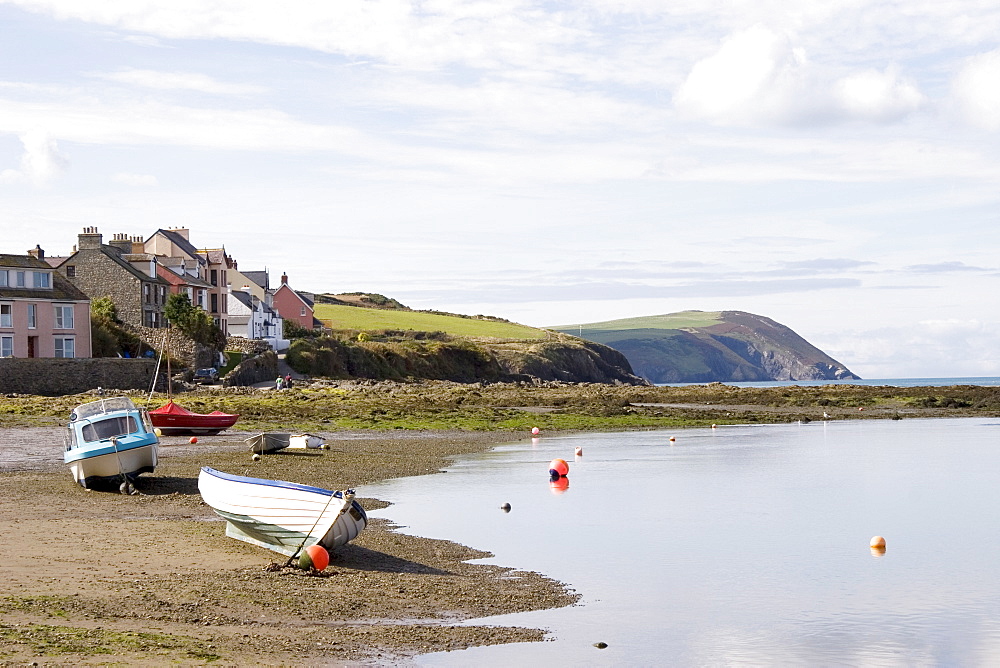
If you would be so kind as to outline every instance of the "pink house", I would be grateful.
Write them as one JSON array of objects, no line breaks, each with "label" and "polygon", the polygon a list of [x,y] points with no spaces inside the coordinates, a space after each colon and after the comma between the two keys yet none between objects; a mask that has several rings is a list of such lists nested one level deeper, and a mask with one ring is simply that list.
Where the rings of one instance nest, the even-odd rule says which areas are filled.
[{"label": "pink house", "polygon": [[91,357],[92,351],[91,342],[90,299],[44,261],[44,251],[37,247],[27,255],[0,254],[0,357],[62,357]]},{"label": "pink house", "polygon": [[309,294],[297,292],[289,287],[287,274],[282,274],[280,287],[274,291],[272,304],[274,309],[278,312],[284,321],[292,321],[307,329],[311,330],[315,328],[314,321],[314,303]]}]

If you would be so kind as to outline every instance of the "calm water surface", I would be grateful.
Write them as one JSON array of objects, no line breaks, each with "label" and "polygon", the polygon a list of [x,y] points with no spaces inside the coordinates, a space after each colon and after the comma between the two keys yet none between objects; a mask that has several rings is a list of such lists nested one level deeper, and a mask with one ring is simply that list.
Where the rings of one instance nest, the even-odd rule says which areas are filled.
[{"label": "calm water surface", "polygon": [[[445,474],[392,481],[363,490],[396,504],[371,514],[391,518],[413,534],[451,540],[496,553],[488,562],[541,572],[566,583],[582,596],[579,606],[490,618],[488,623],[546,628],[554,641],[482,648],[417,657],[417,664],[510,666],[518,663],[580,666],[695,665],[871,665],[889,666],[1000,665],[1000,420],[978,419],[813,422],[808,424],[598,434],[530,439],[455,464]],[[569,487],[562,494],[550,487],[547,464],[556,456],[570,462]],[[885,535],[888,550],[880,556],[868,548],[871,536]],[[510,514],[498,509],[506,501],[512,505]]]}]

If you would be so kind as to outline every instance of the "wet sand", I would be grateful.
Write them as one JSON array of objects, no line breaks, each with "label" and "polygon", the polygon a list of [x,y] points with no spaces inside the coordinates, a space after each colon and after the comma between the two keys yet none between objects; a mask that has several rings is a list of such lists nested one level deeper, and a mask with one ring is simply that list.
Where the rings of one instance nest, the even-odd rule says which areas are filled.
[{"label": "wet sand", "polygon": [[489,554],[455,544],[403,535],[383,520],[374,520],[355,541],[335,551],[330,566],[318,578],[294,569],[268,570],[285,561],[280,555],[225,537],[224,522],[202,503],[197,491],[197,472],[205,465],[236,473],[306,482],[335,490],[354,486],[367,510],[386,505],[364,496],[364,485],[381,479],[439,471],[452,455],[480,451],[517,438],[509,433],[416,432],[328,432],[330,451],[283,451],[253,464],[240,432],[200,438],[196,446],[183,437],[164,437],[156,473],[141,476],[136,497],[79,488],[61,461],[63,428],[0,429],[0,521],[5,528],[0,553],[6,576],[0,586],[0,662],[6,664],[74,665],[104,663],[136,665],[298,665],[405,664],[415,654],[487,644],[543,640],[543,629],[456,626],[459,621],[491,615],[570,605],[577,596],[543,575],[466,562]]}]

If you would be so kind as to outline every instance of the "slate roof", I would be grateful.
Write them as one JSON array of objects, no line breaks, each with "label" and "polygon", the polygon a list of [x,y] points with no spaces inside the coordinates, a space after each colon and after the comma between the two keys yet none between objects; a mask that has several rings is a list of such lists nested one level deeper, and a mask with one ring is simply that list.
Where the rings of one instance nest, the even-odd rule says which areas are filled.
[{"label": "slate roof", "polygon": [[269,289],[269,277],[267,269],[262,271],[253,271],[241,272],[244,276],[260,287],[266,290]]},{"label": "slate roof", "polygon": [[[52,272],[52,289],[36,289],[9,287],[0,287],[0,298],[13,299],[34,299],[76,301],[89,301],[89,297],[63,277],[57,272]],[[52,268],[47,262],[27,255],[18,255],[0,254],[0,267],[18,269],[40,269],[51,270]]]},{"label": "slate roof", "polygon": [[229,294],[239,301],[245,306],[252,311],[253,309],[252,301],[251,296],[249,293],[233,290]]},{"label": "slate roof", "polygon": [[181,235],[176,232],[170,230],[158,229],[152,236],[159,234],[165,237],[193,258],[198,259],[202,264],[205,260],[198,253],[198,249]]},{"label": "slate roof", "polygon": [[223,265],[227,264],[227,255],[225,249],[203,249],[199,252],[204,254],[212,264],[219,264]]}]

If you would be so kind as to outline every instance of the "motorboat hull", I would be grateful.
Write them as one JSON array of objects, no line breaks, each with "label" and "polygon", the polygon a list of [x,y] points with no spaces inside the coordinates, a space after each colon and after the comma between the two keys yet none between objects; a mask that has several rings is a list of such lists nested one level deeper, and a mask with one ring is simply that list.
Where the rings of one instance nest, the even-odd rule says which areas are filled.
[{"label": "motorboat hull", "polygon": [[77,483],[88,489],[114,484],[122,484],[125,490],[140,474],[153,472],[158,462],[158,439],[145,413],[139,409],[126,397],[113,397],[78,405],[71,414],[68,429],[68,438],[64,459]]},{"label": "motorboat hull", "polygon": [[148,413],[153,426],[165,435],[213,435],[232,427],[240,417],[238,414],[230,414],[218,411],[206,414],[195,413],[175,404],[172,400],[163,406]]}]

